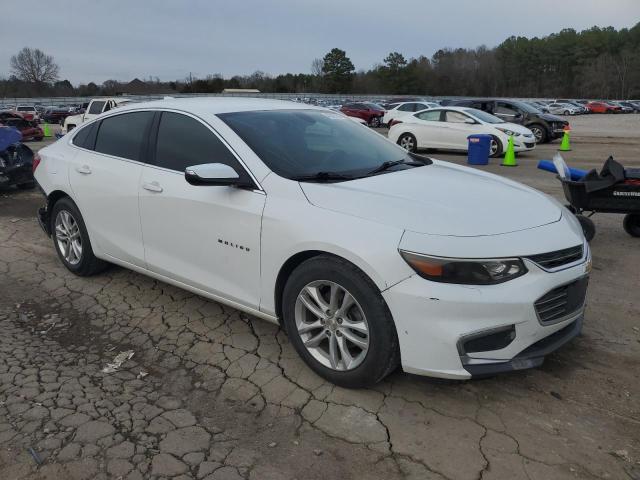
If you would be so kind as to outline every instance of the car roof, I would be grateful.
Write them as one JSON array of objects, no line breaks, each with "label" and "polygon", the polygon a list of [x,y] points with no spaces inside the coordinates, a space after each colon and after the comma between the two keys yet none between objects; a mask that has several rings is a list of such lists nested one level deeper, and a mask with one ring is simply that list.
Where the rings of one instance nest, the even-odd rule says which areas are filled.
[{"label": "car roof", "polygon": [[287,101],[255,98],[225,97],[198,97],[194,98],[173,98],[147,102],[135,103],[118,108],[118,112],[148,108],[153,109],[171,109],[180,110],[197,114],[214,114],[251,111],[280,110],[325,110],[324,108],[311,105]]}]

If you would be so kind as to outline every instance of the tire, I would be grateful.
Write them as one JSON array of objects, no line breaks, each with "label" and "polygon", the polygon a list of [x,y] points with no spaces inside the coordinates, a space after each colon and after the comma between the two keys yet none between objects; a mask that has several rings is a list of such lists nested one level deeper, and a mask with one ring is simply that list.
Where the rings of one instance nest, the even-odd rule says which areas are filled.
[{"label": "tire", "polygon": [[397,144],[404,148],[406,150],[412,153],[417,153],[417,142],[416,138],[413,134],[409,133],[402,133],[398,139]]},{"label": "tire", "polygon": [[380,121],[380,117],[373,117],[370,121],[369,123],[370,127],[375,128],[376,128],[380,127],[381,123]]},{"label": "tire", "polygon": [[566,110],[562,113],[566,116],[570,115],[570,112],[567,110]]},{"label": "tire", "polygon": [[503,147],[502,143],[498,137],[492,136],[492,139],[490,145],[490,157],[492,158],[499,157],[503,152]]},{"label": "tire", "polygon": [[22,183],[21,184],[17,184],[17,188],[21,189],[22,190],[27,190],[35,188],[36,185],[34,180],[30,182]]},{"label": "tire", "polygon": [[595,236],[596,232],[596,228],[594,222],[589,218],[581,214],[577,214],[576,217],[580,223],[585,237],[589,243]]},{"label": "tire", "polygon": [[536,143],[546,143],[548,140],[548,135],[546,129],[541,125],[537,124],[534,124],[527,127],[532,131],[536,140]]},{"label": "tire", "polygon": [[[109,264],[95,257],[83,218],[74,202],[68,197],[63,197],[54,204],[51,214],[51,227],[53,243],[59,258],[68,270],[79,276],[90,276],[98,273],[104,270]],[[59,231],[57,226],[60,221],[64,230],[71,233],[75,238],[76,244],[79,240],[80,254],[78,255],[76,250],[72,248],[70,254],[64,251],[67,250],[68,246],[63,251],[62,244],[66,243],[60,239],[65,237]],[[66,245],[69,245],[75,240],[68,240]],[[62,221],[66,216],[66,222]]]},{"label": "tire", "polygon": [[[306,261],[293,271],[285,286],[282,299],[284,327],[291,342],[298,353],[311,369],[325,379],[337,385],[348,388],[358,388],[370,386],[382,380],[398,366],[400,358],[399,348],[395,325],[390,312],[377,287],[362,271],[344,259],[329,255],[320,255]],[[348,294],[353,301],[343,313],[340,308]],[[337,292],[333,312],[329,303],[333,291]],[[320,301],[315,301],[309,291],[318,293]],[[306,304],[311,304],[319,314],[313,314]],[[332,341],[336,352],[333,358],[330,353]],[[355,338],[357,343],[350,343],[350,338]],[[299,327],[308,329],[299,333]],[[314,345],[305,347],[305,341]],[[366,342],[366,347],[356,345]],[[309,328],[312,323],[317,326]],[[345,347],[348,354],[344,356]]]},{"label": "tire", "polygon": [[630,235],[634,237],[640,237],[640,214],[628,214],[624,216],[623,226],[626,232]]}]

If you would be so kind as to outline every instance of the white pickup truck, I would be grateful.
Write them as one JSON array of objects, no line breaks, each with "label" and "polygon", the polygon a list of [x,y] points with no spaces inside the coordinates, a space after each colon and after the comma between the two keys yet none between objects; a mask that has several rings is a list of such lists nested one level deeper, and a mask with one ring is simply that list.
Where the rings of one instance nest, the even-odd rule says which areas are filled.
[{"label": "white pickup truck", "polygon": [[103,113],[131,102],[131,99],[114,97],[116,98],[96,98],[91,100],[84,113],[66,117],[62,129],[62,134],[66,134],[76,127],[87,121],[88,121]]}]

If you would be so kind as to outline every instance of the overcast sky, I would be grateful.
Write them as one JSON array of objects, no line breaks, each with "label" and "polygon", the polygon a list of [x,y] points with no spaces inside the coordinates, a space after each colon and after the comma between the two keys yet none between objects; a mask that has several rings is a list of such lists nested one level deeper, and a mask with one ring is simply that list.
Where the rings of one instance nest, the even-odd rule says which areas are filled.
[{"label": "overcast sky", "polygon": [[270,74],[308,72],[313,59],[322,56],[333,47],[343,48],[358,69],[366,69],[381,61],[389,51],[399,51],[408,58],[422,54],[430,56],[441,47],[473,47],[484,44],[493,47],[511,35],[542,36],[569,27],[580,30],[594,26],[630,27],[640,21],[640,0],[349,0],[247,0],[233,1],[203,0],[32,0],[28,1],[4,0],[0,20],[0,77],[9,75],[9,58],[25,46],[37,47],[54,56],[61,69],[61,78],[67,78],[73,83],[101,82],[107,79],[127,80],[157,76],[164,80],[183,79],[191,72],[200,78],[215,72],[227,77],[261,70]]}]

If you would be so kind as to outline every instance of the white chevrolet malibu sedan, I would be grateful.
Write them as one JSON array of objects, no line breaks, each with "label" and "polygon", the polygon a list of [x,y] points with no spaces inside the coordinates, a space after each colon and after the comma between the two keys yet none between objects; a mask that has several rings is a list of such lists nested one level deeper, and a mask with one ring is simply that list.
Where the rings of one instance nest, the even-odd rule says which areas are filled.
[{"label": "white chevrolet malibu sedan", "polygon": [[95,118],[39,152],[34,162],[35,176],[47,200],[38,217],[64,265],[76,275],[94,275],[110,264],[117,264],[282,325],[294,347],[309,367],[326,379],[345,387],[373,385],[400,365],[405,372],[460,380],[541,365],[545,356],[577,335],[581,329],[591,254],[579,224],[567,209],[543,193],[494,175],[413,154],[335,111],[287,102],[235,98],[166,100],[123,107]]}]

